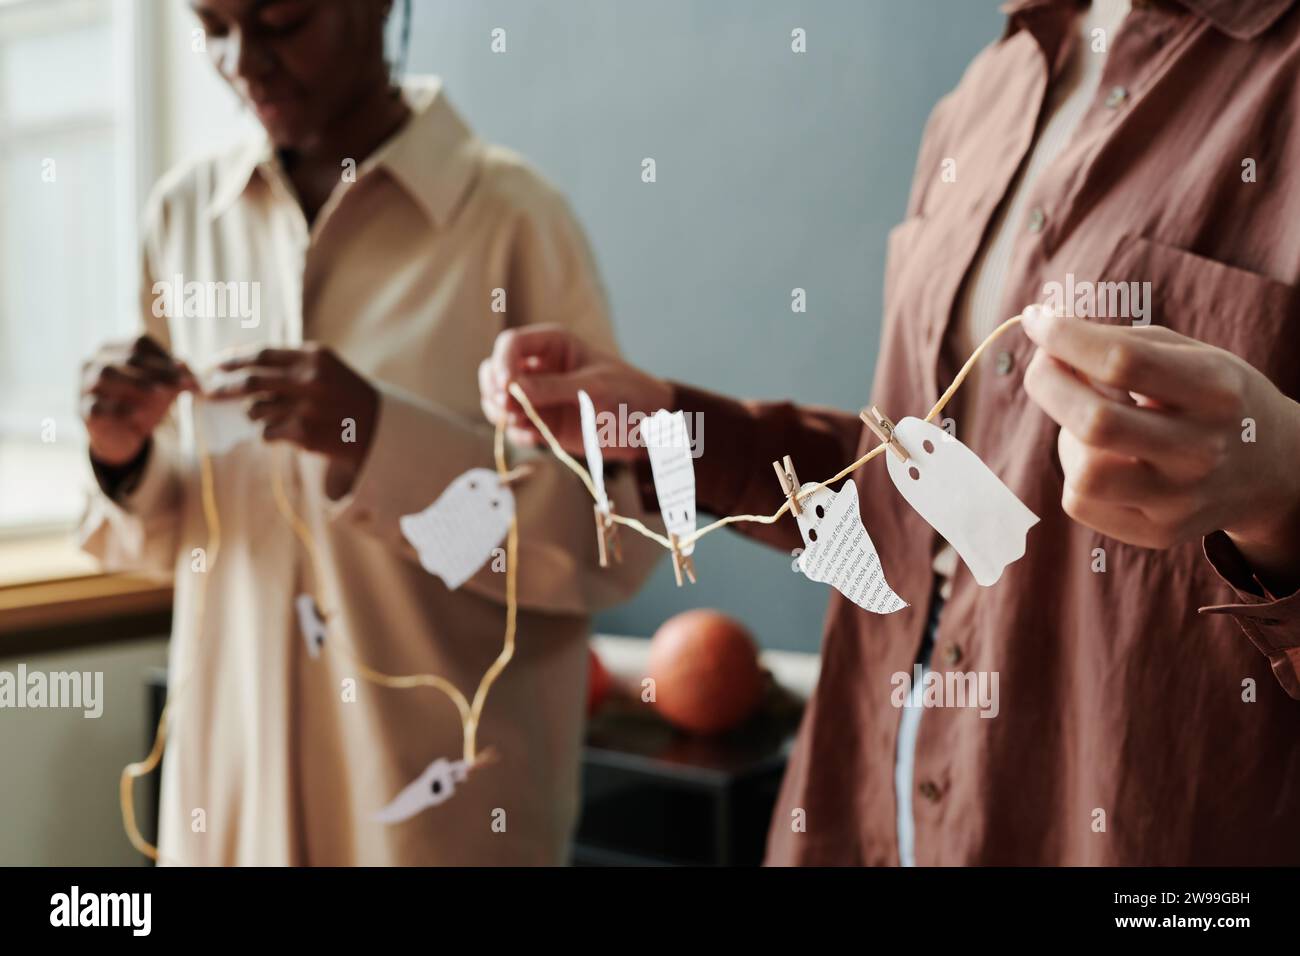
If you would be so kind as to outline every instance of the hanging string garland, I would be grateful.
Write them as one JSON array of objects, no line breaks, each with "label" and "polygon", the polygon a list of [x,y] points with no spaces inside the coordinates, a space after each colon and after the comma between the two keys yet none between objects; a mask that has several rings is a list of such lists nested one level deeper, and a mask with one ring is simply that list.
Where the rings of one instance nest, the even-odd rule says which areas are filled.
[{"label": "hanging string garland", "polygon": [[[438,759],[409,789],[427,784],[430,774],[436,774],[433,791],[445,780],[439,799],[431,800],[425,794],[411,812],[443,801],[471,769],[493,759],[490,752],[479,749],[478,730],[491,688],[514,655],[518,612],[518,518],[512,511],[506,534],[505,632],[502,649],[481,678],[471,699],[445,677],[430,673],[391,676],[369,666],[342,640],[325,641],[324,648],[341,653],[367,682],[395,690],[426,687],[440,691],[455,704],[462,726],[462,758],[457,764]],[[823,482],[792,488],[785,503],[770,515],[743,514],[724,517],[680,537],[660,535],[639,520],[616,513],[596,514],[602,537],[611,524],[626,527],[672,552],[675,558],[704,537],[733,523],[773,524],[793,509],[797,516],[800,503],[818,495],[858,470],[891,446],[886,440]],[[175,863],[161,858],[157,847],[142,836],[135,816],[133,794],[135,781],[155,771],[161,762],[178,702],[182,699],[206,642],[198,639],[193,662],[177,685],[169,688],[150,751],[143,760],[125,766],[120,779],[120,804],[124,828],[130,842],[140,853],[157,862]],[[194,598],[195,619],[203,622],[207,593],[207,579],[218,561],[221,544],[221,522],[216,500],[213,466],[196,419],[195,442],[199,468],[201,500],[207,538],[205,572],[200,575]],[[283,458],[272,468],[272,492],[275,506],[308,555],[317,595],[325,578],[320,550],[309,526],[292,508],[285,486]],[[601,500],[589,471],[565,451],[518,384],[511,383],[509,390],[546,443],[551,453],[581,480],[595,503]],[[984,351],[1004,333],[1021,321],[1018,315],[1003,322],[980,343],[923,420],[933,423],[959,389]],[[527,467],[511,470],[507,465],[504,418],[494,430],[495,473],[503,487],[525,475]],[[333,607],[316,605],[325,626],[337,616]],[[391,823],[406,817],[389,815],[379,817]]]}]

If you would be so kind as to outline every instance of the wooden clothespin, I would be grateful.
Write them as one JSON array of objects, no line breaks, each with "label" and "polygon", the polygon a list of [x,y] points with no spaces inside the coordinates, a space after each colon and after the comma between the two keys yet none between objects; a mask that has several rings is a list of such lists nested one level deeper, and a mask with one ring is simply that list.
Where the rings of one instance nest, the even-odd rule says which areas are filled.
[{"label": "wooden clothespin", "polygon": [[613,506],[610,502],[608,514],[602,511],[598,504],[594,505],[597,534],[599,561],[601,568],[608,567],[611,555],[616,563],[622,562],[621,547],[618,535],[618,525],[613,519]]},{"label": "wooden clothespin", "polygon": [[786,455],[781,462],[772,462],[783,492],[789,501],[791,514],[797,517],[801,514],[801,509],[798,499],[798,493],[801,486],[790,456]]},{"label": "wooden clothespin", "polygon": [[691,557],[682,554],[679,544],[678,536],[670,531],[669,535],[675,579],[678,587],[683,586],[683,573],[693,584],[698,583],[693,568],[693,562]]},{"label": "wooden clothespin", "polygon": [[896,437],[894,424],[878,410],[877,406],[873,406],[860,412],[860,417],[864,422],[877,436],[901,461],[905,462],[909,460],[908,454]]}]

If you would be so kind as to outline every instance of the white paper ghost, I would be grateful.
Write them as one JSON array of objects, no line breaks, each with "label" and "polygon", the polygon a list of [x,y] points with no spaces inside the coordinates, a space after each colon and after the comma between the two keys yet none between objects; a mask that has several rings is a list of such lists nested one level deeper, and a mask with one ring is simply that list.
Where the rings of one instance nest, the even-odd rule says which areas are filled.
[{"label": "white paper ghost", "polygon": [[399,526],[404,536],[417,551],[421,565],[429,572],[441,578],[449,589],[454,590],[475,574],[490,557],[507,533],[515,508],[514,496],[510,489],[502,484],[497,473],[486,468],[474,468],[457,477],[429,507],[418,513],[400,517]]},{"label": "white paper ghost", "polygon": [[975,453],[934,424],[908,416],[896,424],[894,433],[910,458],[901,462],[893,452],[886,452],[888,472],[899,493],[957,551],[981,587],[997,583],[1005,567],[1025,555],[1027,531],[1040,520],[1001,481]]},{"label": "white paper ghost", "polygon": [[444,803],[454,795],[456,784],[464,781],[468,777],[469,766],[464,760],[452,761],[440,757],[434,760],[415,781],[408,785],[386,806],[375,815],[374,819],[378,822],[390,825],[400,823],[427,809]]},{"label": "white paper ghost", "polygon": [[249,419],[243,403],[238,401],[212,401],[196,397],[192,405],[195,424],[200,436],[205,453],[210,456],[220,456],[243,442],[260,440],[260,427]]},{"label": "white paper ghost", "polygon": [[[877,551],[861,520],[856,483],[847,479],[838,493],[824,487],[800,499],[801,514],[795,517],[806,547],[798,560],[800,570],[812,580],[830,585],[856,604],[868,611],[881,614],[893,613],[910,605],[893,592],[885,577]],[[801,490],[815,486],[809,482]]]},{"label": "white paper ghost", "polygon": [[603,458],[599,442],[594,405],[589,395],[583,390],[579,390],[578,394],[582,435],[588,470],[596,491],[596,505],[603,514],[609,514],[609,504],[604,481]]},{"label": "white paper ghost", "polygon": [[304,593],[297,596],[295,604],[300,631],[306,643],[309,655],[313,659],[317,659],[325,643],[327,628],[314,599],[310,594]]},{"label": "white paper ghost", "polygon": [[186,395],[191,402],[193,421],[201,439],[203,449],[207,455],[216,457],[224,454],[241,443],[261,440],[261,426],[249,419],[245,402],[236,400],[216,401],[203,398],[204,394],[213,390],[230,380],[230,374],[215,366],[198,373],[201,392]]},{"label": "white paper ghost", "polygon": [[[666,529],[681,538],[694,533],[696,526],[696,506],[693,461],[684,415],[681,411],[671,413],[662,409],[641,422],[641,434],[649,455],[657,497]],[[681,554],[686,557],[693,553],[694,541],[681,546]]]}]

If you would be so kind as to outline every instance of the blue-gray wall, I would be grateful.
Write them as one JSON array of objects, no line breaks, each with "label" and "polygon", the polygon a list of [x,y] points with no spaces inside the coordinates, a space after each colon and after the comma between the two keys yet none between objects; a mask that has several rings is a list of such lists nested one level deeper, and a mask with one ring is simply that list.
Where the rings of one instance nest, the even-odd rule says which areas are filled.
[{"label": "blue-gray wall", "polygon": [[[657,373],[745,397],[787,398],[857,410],[868,396],[879,336],[886,232],[902,217],[921,133],[933,103],[956,84],[972,55],[998,35],[1004,20],[990,0],[416,0],[409,69],[443,75],[453,100],[483,136],[521,151],[566,192],[590,235],[609,291],[620,344],[634,361]],[[791,557],[722,533],[700,543],[695,560],[701,584],[677,590],[666,562],[637,600],[600,616],[599,627],[613,633],[650,634],[668,615],[691,607],[716,606],[744,620],[766,647],[817,649],[827,589],[791,571]],[[807,289],[808,312],[792,315],[789,298],[794,287]],[[791,30],[806,30],[807,54],[791,53]],[[658,182],[642,184],[640,163],[656,159]],[[506,30],[506,54],[490,52],[490,32]]]}]

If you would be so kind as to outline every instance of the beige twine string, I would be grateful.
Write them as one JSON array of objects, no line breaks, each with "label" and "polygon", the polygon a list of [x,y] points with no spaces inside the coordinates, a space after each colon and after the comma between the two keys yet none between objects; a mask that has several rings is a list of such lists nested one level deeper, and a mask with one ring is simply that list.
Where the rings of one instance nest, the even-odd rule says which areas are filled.
[{"label": "beige twine string", "polygon": [[[518,384],[512,382],[508,390],[519,402],[526,415],[539,432],[553,453],[579,477],[595,500],[594,485],[586,469],[565,452]],[[986,348],[1008,329],[1020,322],[1020,315],[1004,321],[981,342],[964,364],[948,388],[941,396],[926,416],[925,420],[931,422],[939,415],[961,386]],[[790,510],[789,499],[772,515],[735,515],[721,518],[679,539],[679,546],[684,547],[727,525],[742,523],[774,524]],[[882,444],[876,446],[832,477],[797,493],[796,498],[801,500],[845,478],[882,453],[886,446]],[[673,550],[670,540],[645,526],[641,521],[614,513],[609,516],[611,520],[655,541],[668,550]]]},{"label": "beige twine string", "polygon": [[[472,765],[488,758],[487,752],[477,750],[477,731],[490,688],[514,655],[517,624],[517,575],[518,529],[517,516],[512,516],[507,533],[506,622],[503,649],[481,678],[471,703],[455,685],[436,674],[386,675],[364,664],[343,642],[327,642],[326,649],[336,649],[355,666],[365,681],[394,689],[429,687],[442,691],[456,705],[462,725],[464,761]],[[120,800],[124,829],[134,848],[151,859],[160,861],[158,848],[144,839],[137,825],[133,800],[134,781],[156,770],[164,753],[173,708],[194,669],[193,665],[174,692],[170,690],[157,727],[152,748],[143,760],[124,767],[120,782]],[[221,529],[212,465],[196,420],[195,425],[203,510],[208,541],[207,564],[196,594],[197,619],[202,625],[208,578],[220,549]],[[294,532],[308,555],[316,588],[324,586],[323,563],[315,536],[291,506],[280,466],[272,471],[272,491],[277,509]],[[583,482],[594,501],[598,496],[588,471],[563,449],[517,383],[512,383],[509,389],[546,442],[551,452]],[[976,348],[925,418],[932,422],[956,393],[985,349],[1021,319],[1018,315],[1003,322]],[[737,515],[721,518],[679,540],[679,547],[695,542],[726,525],[744,522],[774,524],[790,509],[789,499],[773,515]],[[494,454],[496,471],[504,484],[526,474],[526,469],[508,469],[505,445],[505,419],[494,427]],[[800,500],[846,477],[883,452],[885,445],[878,445],[827,480],[796,493]],[[641,521],[611,512],[610,519],[672,550],[671,540],[646,527]],[[333,615],[321,609],[327,620]]]}]

